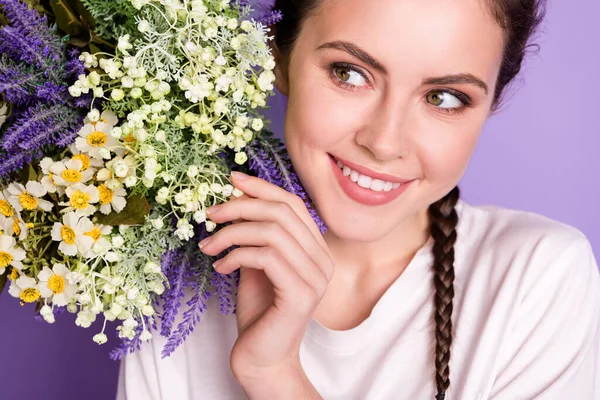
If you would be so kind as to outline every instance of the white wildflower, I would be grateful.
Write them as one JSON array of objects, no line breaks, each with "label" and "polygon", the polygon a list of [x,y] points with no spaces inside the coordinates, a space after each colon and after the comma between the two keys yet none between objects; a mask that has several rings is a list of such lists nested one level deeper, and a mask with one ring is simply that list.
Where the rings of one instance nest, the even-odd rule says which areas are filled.
[{"label": "white wildflower", "polygon": [[38,283],[35,278],[22,276],[15,280],[16,281],[11,281],[11,285],[9,289],[9,294],[16,298],[20,298],[22,303],[32,303],[36,301],[40,298],[40,292],[38,287]]},{"label": "white wildflower", "polygon": [[109,214],[111,211],[111,209],[118,213],[122,211],[126,205],[126,198],[127,193],[124,188],[119,188],[115,190],[110,189],[110,188],[103,184],[98,187],[100,207],[100,212],[104,214]]},{"label": "white wildflower", "polygon": [[94,242],[94,239],[84,233],[89,232],[95,227],[88,217],[79,217],[73,212],[69,212],[63,216],[63,222],[55,222],[51,234],[52,240],[60,242],[59,249],[63,254],[70,256],[76,256],[78,253],[83,255],[89,250]]},{"label": "white wildflower", "polygon": [[3,234],[0,237],[0,276],[4,273],[6,267],[11,266],[21,271],[23,268],[22,259],[23,261],[27,253],[21,248],[16,245],[16,241],[13,237]]},{"label": "white wildflower", "polygon": [[193,227],[189,222],[188,220],[184,219],[180,219],[177,223],[177,229],[174,234],[182,240],[186,240],[186,241],[190,239],[194,236],[194,231]]},{"label": "white wildflower", "polygon": [[70,202],[62,203],[60,204],[68,206],[62,211],[66,212],[70,212],[74,211],[78,217],[91,215],[96,211],[96,207],[92,205],[99,201],[99,190],[93,185],[85,185],[80,183],[70,186],[65,190]]},{"label": "white wildflower", "polygon": [[38,275],[39,283],[39,288],[42,298],[51,299],[52,303],[57,306],[66,306],[78,290],[77,285],[70,283],[66,276],[71,271],[62,263],[53,264],[53,268],[44,267]]},{"label": "white wildflower", "polygon": [[30,181],[24,186],[19,183],[11,183],[5,191],[8,193],[7,200],[17,212],[24,210],[30,211],[38,209],[45,211],[50,211],[52,208],[52,203],[46,200],[40,198],[46,195],[47,191],[41,183],[34,181]]}]

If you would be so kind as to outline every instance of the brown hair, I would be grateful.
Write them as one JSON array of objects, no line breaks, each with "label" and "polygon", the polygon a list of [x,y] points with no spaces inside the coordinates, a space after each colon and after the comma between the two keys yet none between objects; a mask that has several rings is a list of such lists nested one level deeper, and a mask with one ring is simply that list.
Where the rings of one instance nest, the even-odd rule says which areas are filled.
[{"label": "brown hair", "polygon": [[[452,316],[454,292],[454,246],[457,236],[458,215],[455,208],[460,196],[459,188],[455,187],[441,199],[430,205],[428,212],[430,223],[430,233],[433,240],[432,252],[434,257],[433,267],[434,275],[433,282],[434,290],[435,354],[435,378],[437,391],[436,400],[443,400],[450,384],[449,368],[452,340]],[[497,80],[492,106],[492,111],[498,109],[501,102],[501,96],[507,86],[520,71],[523,59],[530,47],[535,45],[529,44],[530,39],[539,26],[545,15],[545,0],[487,0],[487,6],[492,15],[504,32],[505,44],[502,63]],[[283,55],[291,54],[304,22],[308,17],[317,12],[322,0],[276,0],[272,9],[281,11],[283,18],[275,24],[274,43],[278,51]]]}]

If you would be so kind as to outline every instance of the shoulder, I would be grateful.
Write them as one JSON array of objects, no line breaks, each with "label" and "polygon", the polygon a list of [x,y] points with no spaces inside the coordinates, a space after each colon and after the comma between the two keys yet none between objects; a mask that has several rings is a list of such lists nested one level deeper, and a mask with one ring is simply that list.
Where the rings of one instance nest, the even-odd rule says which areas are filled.
[{"label": "shoulder", "polygon": [[483,246],[492,244],[505,246],[507,250],[512,246],[519,248],[530,248],[544,246],[550,244],[563,248],[576,243],[587,242],[585,235],[575,227],[534,212],[513,209],[492,205],[485,205],[475,206],[461,200],[457,207],[460,218],[458,230],[473,243]]},{"label": "shoulder", "polygon": [[461,200],[457,208],[459,214],[458,237],[456,249],[457,263],[462,263],[468,276],[476,269],[490,277],[493,281],[510,282],[521,289],[521,294],[540,287],[556,291],[560,285],[582,285],[593,284],[597,288],[600,281],[597,264],[590,242],[580,230],[572,226],[536,213],[490,205],[474,206]]},{"label": "shoulder", "polygon": [[578,229],[570,225],[550,218],[537,213],[491,205],[473,206],[461,200],[457,207],[459,214],[459,223],[457,231],[461,241],[460,245],[468,252],[475,252],[500,253],[513,256],[531,256],[530,263],[542,259],[550,260],[571,249],[578,249],[591,251],[591,246],[586,236]]}]

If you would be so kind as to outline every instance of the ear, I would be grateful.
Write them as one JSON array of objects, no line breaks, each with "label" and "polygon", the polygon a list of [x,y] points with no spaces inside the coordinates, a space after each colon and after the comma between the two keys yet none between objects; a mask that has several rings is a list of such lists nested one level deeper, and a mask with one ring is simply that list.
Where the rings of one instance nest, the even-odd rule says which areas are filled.
[{"label": "ear", "polygon": [[[275,86],[283,95],[288,96],[288,75],[287,71],[288,63],[288,58],[280,52],[276,44],[274,39],[269,41],[269,45],[271,49],[272,54],[275,60],[275,67],[273,71],[275,75]],[[275,28],[271,26],[271,30],[275,31]]]}]

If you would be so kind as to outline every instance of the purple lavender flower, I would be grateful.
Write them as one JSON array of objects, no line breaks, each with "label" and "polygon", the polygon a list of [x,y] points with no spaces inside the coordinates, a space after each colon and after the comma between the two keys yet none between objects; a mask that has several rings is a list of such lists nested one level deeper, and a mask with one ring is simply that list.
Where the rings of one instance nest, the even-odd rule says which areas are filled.
[{"label": "purple lavender flower", "polygon": [[289,192],[294,194],[303,199],[310,213],[322,234],[327,231],[327,227],[318,215],[308,195],[303,188],[290,160],[289,156],[283,144],[279,139],[272,137],[272,133],[263,130],[260,138],[255,141],[251,146],[246,146],[246,152],[249,158],[249,168],[257,174],[257,176],[269,182],[281,187]]},{"label": "purple lavender flower", "polygon": [[89,106],[91,100],[89,96],[73,99],[68,92],[68,86],[85,70],[83,64],[78,60],[79,50],[75,49],[67,50],[65,41],[58,36],[55,27],[49,25],[45,16],[41,15],[34,9],[29,10],[27,4],[18,0],[0,0],[0,5],[9,21],[8,25],[0,27],[0,94],[7,101],[15,106],[27,108],[17,112],[3,128],[4,132],[0,140],[0,160],[0,178],[7,178],[27,164],[43,156],[45,152],[52,151],[54,147],[67,147],[75,140],[77,132],[82,125],[85,111]]},{"label": "purple lavender flower", "polygon": [[202,313],[207,309],[206,301],[211,297],[211,293],[207,289],[208,279],[206,274],[200,274],[199,278],[191,284],[194,291],[193,297],[186,303],[190,308],[184,312],[182,321],[167,341],[161,353],[162,358],[168,357],[187,337],[191,333],[192,333],[196,324],[200,321]]},{"label": "purple lavender flower", "polygon": [[263,25],[268,26],[274,25],[278,22],[283,18],[283,16],[280,10],[270,10],[260,15],[257,19],[257,21],[261,22]]},{"label": "purple lavender flower", "polygon": [[220,306],[220,312],[224,315],[230,315],[232,308],[232,302],[230,297],[232,293],[230,289],[232,285],[229,281],[232,277],[229,275],[224,275],[214,271],[210,280],[210,284],[216,288],[215,293],[214,293],[218,298]]},{"label": "purple lavender flower", "polygon": [[[143,325],[140,320],[137,325],[134,329],[134,339],[123,338],[120,344],[114,349],[109,353],[109,357],[113,360],[120,360],[128,354],[132,353],[136,350],[140,350],[142,343],[141,338],[141,334],[143,330]],[[144,317],[144,322],[148,331],[151,326],[149,317]]]},{"label": "purple lavender flower", "polygon": [[190,268],[191,261],[189,257],[185,257],[187,248],[183,247],[174,250],[168,251],[163,255],[161,264],[163,271],[167,278],[169,283],[169,289],[161,296],[161,300],[164,304],[162,308],[163,310],[161,317],[161,327],[160,334],[168,338],[171,333],[174,322],[181,305],[181,300],[184,296],[184,290],[187,283],[186,281],[189,277],[191,273]]},{"label": "purple lavender flower", "polygon": [[41,152],[36,152],[30,153],[21,151],[19,152],[9,152],[8,154],[4,154],[0,151],[0,159],[2,160],[0,163],[0,178],[8,178],[12,173],[21,169],[26,165],[32,162],[33,159],[41,158],[42,156]]},{"label": "purple lavender flower", "polygon": [[61,66],[64,62],[64,45],[58,37],[54,28],[49,27],[46,17],[40,14],[34,9],[29,10],[26,3],[16,0],[0,0],[0,4],[9,21],[9,25],[0,28],[0,52],[5,52],[16,60],[33,64],[39,67],[54,65]]},{"label": "purple lavender flower", "polygon": [[60,104],[54,105],[47,103],[38,103],[30,108],[19,117],[6,131],[0,146],[7,152],[19,148],[27,151],[31,151],[47,146],[66,142],[67,146],[76,138],[76,133],[79,127],[80,116],[71,109]]}]

